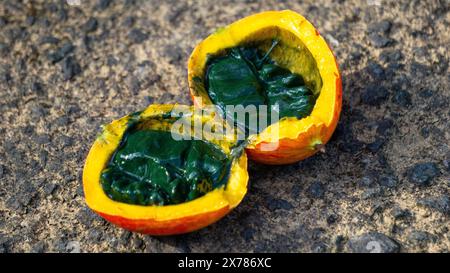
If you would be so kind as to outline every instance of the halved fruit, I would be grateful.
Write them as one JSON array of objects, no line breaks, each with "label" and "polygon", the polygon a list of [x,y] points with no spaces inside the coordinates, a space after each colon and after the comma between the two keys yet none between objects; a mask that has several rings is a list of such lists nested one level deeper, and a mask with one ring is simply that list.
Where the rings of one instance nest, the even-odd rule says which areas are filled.
[{"label": "halved fruit", "polygon": [[[103,132],[95,141],[86,160],[83,173],[83,183],[86,201],[89,207],[108,221],[129,230],[155,235],[166,235],[190,232],[206,226],[218,220],[239,204],[246,193],[248,178],[246,153],[235,152],[236,145],[235,136],[212,137],[214,130],[195,130],[194,125],[200,123],[202,127],[207,124],[213,125],[217,123],[213,116],[197,115],[191,107],[175,105],[152,105],[141,112],[132,114],[116,120],[105,126]],[[227,168],[227,163],[211,161],[229,159],[229,167],[221,177],[224,182],[199,191],[190,191],[189,188],[177,198],[169,198],[165,183],[187,183],[185,173],[200,171],[213,174],[222,173],[219,167]],[[185,127],[181,126],[176,132],[190,130],[196,142],[194,149],[191,142],[180,148],[180,158],[157,158],[157,154],[165,156],[167,152],[160,153],[156,149],[164,150],[168,144],[174,145],[174,142],[164,142],[164,137],[171,138],[166,132],[173,132],[174,124],[181,121]],[[204,150],[211,149],[217,154],[207,158],[196,149]],[[185,164],[191,155],[205,166]],[[145,143],[139,143],[138,134],[146,133]],[[134,153],[132,145],[136,145],[139,152],[147,150],[147,154]],[[201,183],[215,182],[206,177]],[[195,182],[197,176],[191,175],[189,179]],[[130,167],[126,164],[135,164],[135,159],[142,160]],[[160,140],[150,138],[154,135],[160,136]],[[180,169],[186,166],[191,170]],[[176,157],[179,150],[172,154]],[[180,171],[175,176],[172,172]],[[119,175],[112,177],[112,172]],[[162,182],[161,177],[167,180]]]},{"label": "halved fruit", "polygon": [[[256,134],[250,136],[246,152],[251,159],[265,164],[286,164],[304,159],[323,149],[323,145],[329,140],[337,125],[341,109],[342,99],[342,83],[335,57],[325,41],[311,23],[302,16],[291,10],[263,12],[241,19],[224,28],[220,29],[198,44],[190,57],[188,65],[188,79],[191,96],[198,107],[230,102],[240,103],[246,100],[269,104],[273,100],[280,108],[280,112],[299,101],[305,101],[314,105],[309,105],[300,103],[300,107],[289,109],[288,114]],[[288,71],[280,81],[285,85],[272,87],[274,79],[266,79],[261,76],[265,68],[261,65],[266,65],[268,70],[275,65],[278,70]],[[295,87],[285,83],[288,79],[297,79]],[[310,97],[298,97],[291,91],[300,89],[299,94],[305,94]],[[268,97],[270,87],[276,91],[274,96]],[[261,56],[254,57],[253,49],[261,52]],[[282,92],[289,88],[294,97]]]}]

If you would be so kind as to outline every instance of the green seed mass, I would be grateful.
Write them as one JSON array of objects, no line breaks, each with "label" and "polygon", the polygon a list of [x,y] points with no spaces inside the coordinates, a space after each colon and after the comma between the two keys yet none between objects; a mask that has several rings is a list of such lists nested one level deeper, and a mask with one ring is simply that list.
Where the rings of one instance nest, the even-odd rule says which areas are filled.
[{"label": "green seed mass", "polygon": [[276,64],[269,56],[271,52],[278,42],[276,40],[272,43],[272,47],[264,54],[255,47],[249,47],[239,46],[226,50],[225,54],[217,56],[213,56],[208,60],[205,78],[206,88],[210,98],[214,104],[218,106],[220,110],[235,121],[237,125],[246,130],[245,132],[256,133],[265,127],[258,125],[258,128],[250,128],[248,123],[250,119],[261,120],[267,118],[266,124],[271,125],[271,113],[262,113],[258,110],[255,116],[248,115],[244,121],[239,120],[235,112],[227,112],[226,105],[241,105],[245,107],[252,105],[256,106],[257,111],[260,105],[267,105],[268,109],[273,106],[277,105],[280,119],[284,117],[291,117],[302,118],[308,116],[312,111],[315,104],[316,98],[310,88],[307,87],[301,75],[295,74],[284,68]]},{"label": "green seed mass", "polygon": [[104,191],[113,200],[125,203],[143,205],[165,205],[183,203],[199,197],[216,188],[226,184],[231,166],[231,158],[224,153],[217,145],[201,140],[175,140],[170,132],[153,130],[138,130],[130,128],[125,134],[121,144],[113,155],[109,163],[102,173],[101,182]]}]

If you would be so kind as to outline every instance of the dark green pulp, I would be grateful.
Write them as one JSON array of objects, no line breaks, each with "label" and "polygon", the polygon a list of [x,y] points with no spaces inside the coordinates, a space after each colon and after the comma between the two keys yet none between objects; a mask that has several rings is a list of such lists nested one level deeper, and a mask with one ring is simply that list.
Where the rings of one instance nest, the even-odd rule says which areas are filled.
[{"label": "dark green pulp", "polygon": [[[278,41],[272,42],[272,46],[265,54],[256,48],[247,46],[240,46],[228,49],[223,55],[211,57],[208,61],[205,81],[207,91],[212,102],[216,105],[229,117],[236,119],[236,116],[234,112],[227,113],[226,105],[241,105],[245,107],[249,105],[255,105],[258,111],[260,105],[267,105],[269,109],[272,106],[278,105],[279,118],[288,117],[293,117],[302,118],[308,116],[311,112],[314,106],[316,98],[310,88],[306,86],[302,76],[292,73],[288,70],[276,64],[269,56],[272,50],[277,46]],[[267,114],[258,112],[258,116],[262,114],[267,117],[267,125],[271,125],[270,110]],[[244,128],[249,129],[246,123]],[[248,122],[250,117],[244,122]]]},{"label": "dark green pulp", "polygon": [[173,138],[170,132],[163,131],[130,129],[125,133],[121,144],[112,157],[108,165],[101,175],[101,183],[104,191],[113,200],[126,203],[144,205],[164,205],[181,203],[192,200],[205,194],[213,189],[225,184],[229,174],[231,163],[231,159],[217,145],[201,140],[184,140],[178,141]]}]

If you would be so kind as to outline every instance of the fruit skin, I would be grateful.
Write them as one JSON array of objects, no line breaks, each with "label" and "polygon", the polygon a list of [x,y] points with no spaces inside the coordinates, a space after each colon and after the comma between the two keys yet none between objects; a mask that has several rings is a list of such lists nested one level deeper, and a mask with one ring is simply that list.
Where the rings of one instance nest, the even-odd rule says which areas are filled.
[{"label": "fruit skin", "polygon": [[[162,206],[144,206],[128,204],[114,201],[105,194],[100,183],[100,176],[102,171],[119,144],[131,118],[136,118],[136,115],[128,115],[105,126],[102,134],[97,138],[88,154],[83,171],[83,186],[87,205],[94,211],[104,218],[112,223],[128,230],[154,235],[169,235],[190,232],[202,228],[215,222],[227,214],[241,202],[247,191],[248,176],[247,169],[247,158],[245,153],[233,160],[229,179],[225,187],[217,188],[201,197],[182,204]],[[159,117],[170,112],[175,105],[152,105],[138,115],[139,120],[144,120],[154,117]],[[169,125],[159,124],[152,124],[152,126],[159,126],[163,129]],[[226,143],[220,145],[225,148]]]},{"label": "fruit skin", "polygon": [[145,234],[158,235],[171,235],[187,233],[203,228],[215,222],[230,212],[230,207],[224,207],[219,210],[181,218],[173,220],[163,221],[158,221],[150,219],[139,220],[132,220],[122,217],[96,212],[101,216],[108,221],[128,230],[129,230]]},{"label": "fruit skin", "polygon": [[[206,63],[208,56],[216,54],[227,48],[231,48],[260,35],[267,35],[271,28],[274,33],[287,32],[296,39],[292,39],[285,35],[281,35],[281,41],[287,44],[295,44],[297,38],[303,44],[298,47],[304,46],[310,53],[315,61],[322,83],[317,100],[311,115],[302,119],[290,118],[283,119],[267,128],[257,135],[252,137],[250,144],[246,149],[249,158],[261,163],[275,165],[292,163],[306,158],[323,149],[323,145],[327,143],[336,128],[339,119],[342,103],[342,82],[336,59],[328,45],[311,23],[302,16],[290,10],[282,11],[269,11],[249,16],[235,22],[230,25],[215,32],[197,45],[190,57],[188,65],[188,79],[191,97],[195,105],[202,107],[212,104],[201,80],[204,75]],[[292,60],[286,68],[294,70],[306,63],[298,56],[286,56]],[[301,75],[308,78],[312,72],[306,68]],[[268,151],[263,147],[277,147]],[[292,62],[294,57],[299,57],[298,61]],[[284,56],[278,56],[282,61]]]}]

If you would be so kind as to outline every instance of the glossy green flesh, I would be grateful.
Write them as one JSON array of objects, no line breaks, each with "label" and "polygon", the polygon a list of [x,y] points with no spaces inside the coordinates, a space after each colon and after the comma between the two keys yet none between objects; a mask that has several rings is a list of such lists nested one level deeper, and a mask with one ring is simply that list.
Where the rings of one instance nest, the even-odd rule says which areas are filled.
[{"label": "glossy green flesh", "polygon": [[[267,105],[270,110],[271,106],[278,105],[279,109],[279,118],[288,117],[302,118],[308,116],[311,112],[314,106],[316,99],[312,92],[305,84],[304,80],[300,75],[291,73],[288,69],[282,68],[269,58],[271,48],[264,56],[258,49],[251,47],[243,47],[239,46],[228,50],[224,55],[211,58],[208,62],[207,67],[207,71],[205,80],[208,93],[213,103],[229,116],[236,117],[234,113],[226,113],[226,105],[242,105],[245,107],[249,105],[255,105],[257,109],[261,105]],[[267,125],[271,125],[270,111],[267,116]],[[277,45],[275,41],[272,46],[272,50]],[[248,124],[244,124],[248,130]],[[260,115],[266,113],[257,113]]]},{"label": "glossy green flesh", "polygon": [[215,188],[225,184],[228,177],[231,164],[230,158],[216,145],[200,140],[185,140],[177,141],[173,139],[170,132],[151,130],[136,130],[132,129],[124,135],[124,139],[101,176],[101,183],[104,191],[113,200],[125,203],[144,205],[163,205],[183,203],[201,196]]}]

